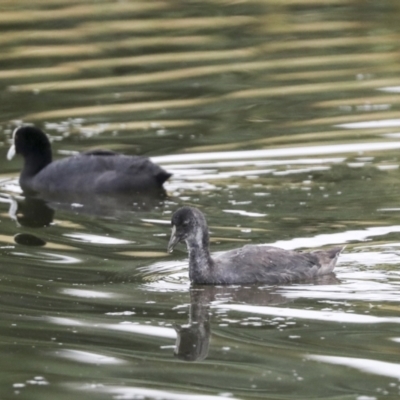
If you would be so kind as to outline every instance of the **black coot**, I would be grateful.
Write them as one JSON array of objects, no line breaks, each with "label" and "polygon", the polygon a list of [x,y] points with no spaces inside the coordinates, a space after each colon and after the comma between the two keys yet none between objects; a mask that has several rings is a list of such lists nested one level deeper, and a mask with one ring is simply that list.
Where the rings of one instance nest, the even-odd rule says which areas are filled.
[{"label": "black coot", "polygon": [[7,155],[10,160],[16,153],[24,157],[24,164],[19,180],[21,188],[27,193],[77,193],[88,194],[95,193],[108,194],[143,193],[162,189],[162,184],[172,175],[163,169],[151,162],[148,158],[139,156],[128,156],[105,150],[91,151],[52,162],[51,143],[46,134],[38,128],[31,126],[24,126],[16,129],[13,133],[13,143]]},{"label": "black coot", "polygon": [[185,241],[189,252],[189,278],[193,284],[208,284],[212,285],[235,284],[253,284],[257,283],[278,284],[310,279],[317,276],[331,273],[335,266],[339,255],[344,247],[338,247],[323,251],[304,252],[290,251],[270,246],[247,245],[241,248],[229,251],[215,257],[210,257],[209,246],[209,236],[207,224],[205,217],[198,209],[190,207],[184,207],[179,209],[173,214],[171,222],[172,226],[172,232],[168,247],[169,253],[180,241]]}]

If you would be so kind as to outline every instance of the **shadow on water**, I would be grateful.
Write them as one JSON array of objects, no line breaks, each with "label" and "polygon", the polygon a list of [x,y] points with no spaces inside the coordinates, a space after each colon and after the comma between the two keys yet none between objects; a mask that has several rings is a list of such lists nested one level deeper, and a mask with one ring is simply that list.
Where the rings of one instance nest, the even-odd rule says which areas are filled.
[{"label": "shadow on water", "polygon": [[19,233],[14,236],[14,240],[16,244],[27,246],[41,247],[46,245],[46,241],[35,235],[27,233]]}]

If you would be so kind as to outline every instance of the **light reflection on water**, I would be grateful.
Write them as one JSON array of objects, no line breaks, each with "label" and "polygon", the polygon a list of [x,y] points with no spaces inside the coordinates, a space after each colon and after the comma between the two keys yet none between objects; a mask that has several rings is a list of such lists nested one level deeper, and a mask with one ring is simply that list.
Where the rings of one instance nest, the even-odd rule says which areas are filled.
[{"label": "light reflection on water", "polygon": [[[384,236],[390,233],[400,232],[400,226],[384,226],[382,227],[373,227],[360,230],[354,230],[341,232],[330,234],[318,235],[310,238],[296,238],[291,240],[285,241],[280,240],[273,243],[273,245],[279,247],[287,249],[292,249],[316,247],[335,244],[342,244],[357,241],[359,242],[369,240],[374,237],[379,236]],[[355,256],[357,262],[363,262],[362,255]],[[367,256],[365,257],[371,260],[371,256]]]},{"label": "light reflection on water", "polygon": [[351,312],[347,313],[339,312],[332,312],[325,310],[318,311],[293,309],[287,308],[260,307],[244,305],[238,305],[233,304],[229,305],[224,305],[220,306],[223,310],[243,312],[247,314],[270,315],[280,317],[282,321],[286,318],[291,318],[311,320],[324,321],[342,323],[368,324],[389,323],[393,323],[397,324],[400,323],[400,318],[383,318],[366,315],[362,315]]},{"label": "light reflection on water", "polygon": [[59,254],[44,252],[39,252],[35,254],[30,253],[16,252],[11,252],[14,256],[23,258],[40,260],[42,262],[53,264],[74,264],[81,263],[84,261],[76,257],[63,255]]},{"label": "light reflection on water", "polygon": [[325,146],[313,146],[278,149],[256,150],[230,152],[195,153],[187,154],[175,154],[171,156],[163,156],[153,157],[152,160],[157,163],[182,162],[216,160],[220,161],[225,160],[252,159],[274,157],[288,157],[309,156],[333,154],[359,153],[375,151],[392,150],[400,148],[400,142],[373,142],[369,143],[332,144]]},{"label": "light reflection on water", "polygon": [[130,243],[129,241],[125,240],[117,239],[117,238],[101,236],[97,235],[93,235],[85,233],[72,233],[74,234],[69,234],[63,235],[70,238],[74,240],[81,241],[87,243],[107,245],[112,245],[125,244]]},{"label": "light reflection on water", "polygon": [[69,349],[64,349],[56,352],[57,356],[75,361],[81,363],[86,363],[98,365],[111,364],[122,364],[126,363],[126,361],[119,359],[89,352],[73,350]]},{"label": "light reflection on water", "polygon": [[353,123],[343,124],[336,125],[339,127],[347,129],[352,129],[373,128],[383,128],[381,127],[387,128],[400,127],[400,119],[392,119],[388,120],[384,120],[372,121]]},{"label": "light reflection on water", "polygon": [[115,295],[111,293],[108,293],[91,290],[74,289],[70,288],[66,288],[62,290],[61,289],[61,293],[69,295],[78,297],[91,298],[106,298],[115,297]]},{"label": "light reflection on water", "polygon": [[111,394],[116,399],[141,399],[145,398],[154,399],[177,400],[185,400],[189,398],[192,400],[219,400],[224,397],[235,400],[238,399],[231,396],[231,393],[223,393],[216,396],[208,395],[197,395],[190,392],[180,392],[163,390],[159,390],[142,387],[110,386],[87,385],[82,387],[75,387],[75,389],[85,393],[90,392],[95,392]]},{"label": "light reflection on water", "polygon": [[48,317],[47,319],[50,323],[62,325],[77,326],[81,328],[88,328],[93,331],[98,329],[103,330],[109,330],[127,332],[148,336],[154,336],[164,338],[175,339],[176,335],[174,329],[164,327],[147,325],[143,325],[136,323],[132,323],[128,321],[123,321],[118,324],[103,324],[99,323],[91,324],[84,321],[75,320],[63,318],[53,317]]},{"label": "light reflection on water", "polygon": [[393,378],[400,379],[400,364],[396,363],[392,363],[372,360],[368,359],[360,359],[345,357],[322,356],[320,355],[309,355],[305,356],[309,359],[314,360],[321,362],[326,363],[337,365],[342,365],[356,369],[369,374],[373,374],[380,375]]}]

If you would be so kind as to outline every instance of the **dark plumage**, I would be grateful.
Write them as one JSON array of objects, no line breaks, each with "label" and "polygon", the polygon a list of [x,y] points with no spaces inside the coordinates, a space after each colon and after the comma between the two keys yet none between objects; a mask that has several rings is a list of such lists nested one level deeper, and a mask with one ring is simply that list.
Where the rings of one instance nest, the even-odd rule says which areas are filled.
[{"label": "dark plumage", "polygon": [[229,251],[215,257],[211,257],[209,251],[209,236],[207,224],[204,216],[198,209],[190,207],[184,207],[179,209],[173,214],[171,222],[172,226],[172,232],[168,247],[169,253],[180,241],[185,241],[189,252],[189,278],[193,284],[211,284],[215,285],[230,284],[252,284],[257,283],[278,284],[309,279],[317,276],[332,273],[339,255],[343,247],[337,247],[326,251],[300,252],[285,250],[270,246],[247,245],[241,248]]},{"label": "dark plumage", "polygon": [[36,127],[30,126],[16,128],[13,134],[14,143],[7,154],[9,160],[16,154],[20,154],[24,159],[24,165],[19,179],[20,185],[24,192],[32,193],[90,193],[117,194],[135,192],[146,192],[161,189],[163,184],[171,175],[163,169],[153,163],[147,157],[133,156],[127,156],[105,150],[95,150],[52,162],[52,155],[50,142],[46,134]]}]

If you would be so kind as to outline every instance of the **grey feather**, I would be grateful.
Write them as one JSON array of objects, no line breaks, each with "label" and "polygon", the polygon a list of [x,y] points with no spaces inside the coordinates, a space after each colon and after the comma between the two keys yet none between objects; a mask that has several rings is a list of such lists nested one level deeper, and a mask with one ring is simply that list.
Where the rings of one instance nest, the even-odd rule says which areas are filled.
[{"label": "grey feather", "polygon": [[344,247],[336,247],[326,251],[320,250],[312,252],[301,252],[286,250],[270,246],[247,245],[241,248],[229,251],[212,258],[209,252],[209,237],[207,225],[204,215],[197,208],[183,207],[173,214],[171,222],[174,227],[168,248],[170,252],[178,242],[185,241],[189,252],[189,276],[192,283],[197,284],[212,284],[216,285],[237,284],[252,284],[256,283],[279,284],[311,279],[318,276],[331,273],[335,266],[339,255]]}]

